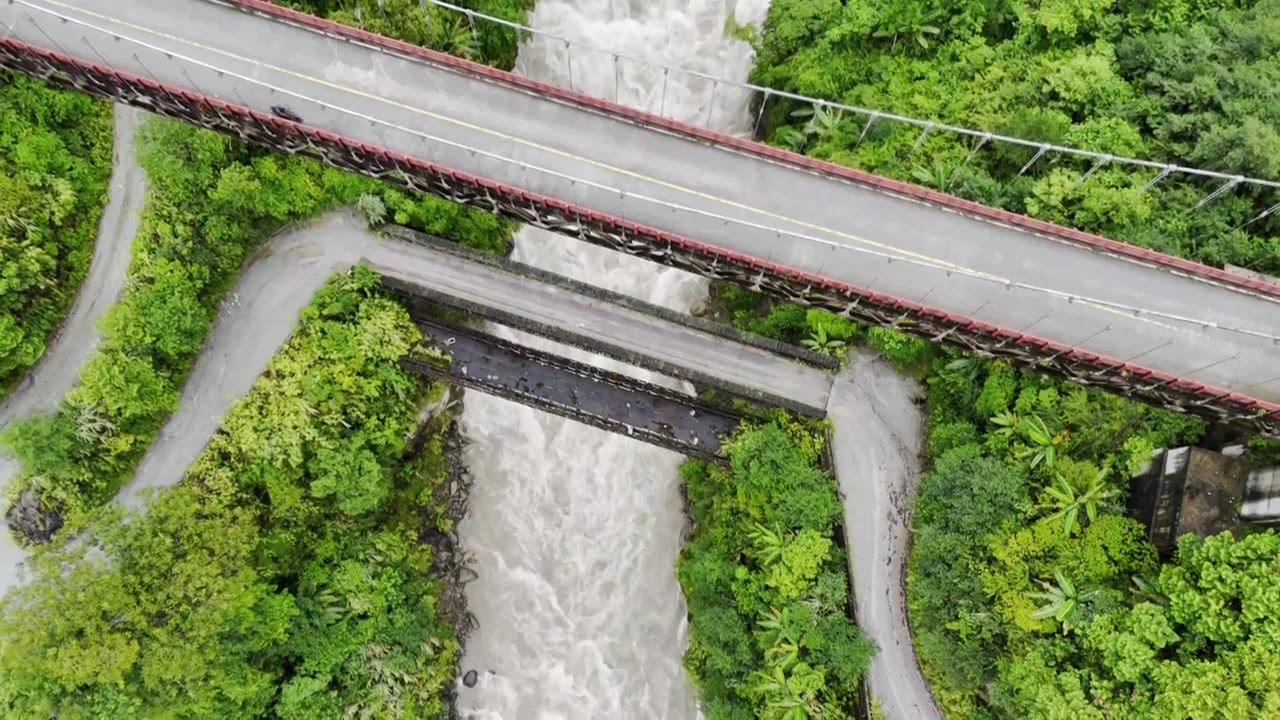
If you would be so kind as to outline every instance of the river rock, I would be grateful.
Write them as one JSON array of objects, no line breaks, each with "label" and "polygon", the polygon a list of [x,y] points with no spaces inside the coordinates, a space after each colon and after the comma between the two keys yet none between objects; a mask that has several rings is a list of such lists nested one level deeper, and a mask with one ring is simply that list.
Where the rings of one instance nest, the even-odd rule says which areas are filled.
[{"label": "river rock", "polygon": [[469,688],[473,688],[477,684],[478,678],[478,672],[475,670],[470,670],[463,676],[463,684]]},{"label": "river rock", "polygon": [[33,543],[45,543],[63,526],[61,514],[43,507],[36,489],[28,486],[20,495],[6,514],[6,519],[10,527]]}]

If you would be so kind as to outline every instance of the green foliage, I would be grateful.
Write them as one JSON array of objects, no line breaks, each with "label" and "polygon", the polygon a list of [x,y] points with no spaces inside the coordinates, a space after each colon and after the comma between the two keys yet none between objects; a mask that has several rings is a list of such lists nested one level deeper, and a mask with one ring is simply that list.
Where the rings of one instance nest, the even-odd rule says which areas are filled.
[{"label": "green foliage", "polygon": [[1227,533],[1203,541],[1183,537],[1174,563],[1164,566],[1153,588],[1159,602],[1143,601],[1099,615],[1080,632],[1081,638],[1060,649],[1037,641],[1023,657],[1012,656],[1001,665],[997,706],[1010,717],[1060,717],[1071,716],[1093,718],[1122,717],[1146,720],[1175,717],[1250,719],[1276,717],[1280,702],[1273,680],[1280,668],[1280,649],[1275,642],[1279,611],[1273,580],[1280,567],[1280,537],[1270,531],[1235,540]]},{"label": "green foliage", "polygon": [[[888,0],[844,3],[831,0],[778,0],[770,5],[752,80],[774,88],[843,103],[1122,156],[1137,157],[1271,179],[1280,177],[1280,110],[1272,91],[1280,68],[1280,0],[1187,0],[1122,3],[1111,0],[1060,0],[945,3],[934,0]],[[957,194],[967,198],[1212,264],[1232,263],[1280,274],[1280,216],[1244,225],[1276,201],[1274,193],[1239,189],[1197,209],[1197,203],[1219,183],[1173,178],[1142,197],[1136,193],[1154,171],[1109,167],[1078,184],[1091,162],[1047,155],[1021,174],[1035,150],[992,143],[967,161],[973,140],[934,132],[916,149],[919,129],[880,121],[863,136],[864,118],[803,106],[775,100],[766,109],[766,140],[815,156]]]},{"label": "green foliage", "polygon": [[[1151,457],[1151,449],[1194,442],[1204,430],[1204,423],[988,361],[946,356],[931,360],[925,379],[930,391],[928,446],[933,468],[923,477],[913,522],[915,542],[909,568],[908,596],[911,624],[923,667],[949,717],[957,718],[1266,717],[1280,704],[1244,669],[1245,656],[1262,672],[1279,658],[1280,648],[1250,638],[1257,609],[1231,593],[1248,593],[1249,577],[1273,572],[1280,559],[1280,539],[1269,532],[1235,542],[1227,535],[1203,543],[1184,538],[1176,564],[1161,567],[1142,526],[1119,513],[1130,472]],[[1213,627],[1187,631],[1202,616],[1215,618]]]},{"label": "green foliage", "polygon": [[695,525],[693,533],[676,567],[689,607],[691,641],[684,663],[700,689],[702,708],[707,718],[766,718],[779,720],[852,717],[858,684],[876,648],[848,618],[847,559],[835,542],[841,510],[833,478],[820,468],[821,439],[795,421],[783,417],[768,424],[741,429],[725,446],[732,463],[729,469],[691,461],[681,468]]},{"label": "green foliage", "polygon": [[[304,11],[376,33],[447,53],[469,60],[507,69],[514,66],[519,38],[513,30],[478,20],[473,24],[459,13],[413,0],[289,0],[288,5]],[[459,0],[453,4],[484,14],[518,23],[525,23],[525,14],[534,6],[532,0]]]},{"label": "green foliage", "polygon": [[[79,384],[68,394],[53,419],[14,423],[3,435],[4,442],[23,465],[24,477],[39,482],[47,504],[75,513],[95,507],[111,497],[149,445],[168,413],[176,408],[180,384],[214,320],[217,303],[248,255],[271,231],[286,222],[312,215],[337,202],[353,202],[364,181],[317,164],[255,151],[231,139],[168,121],[152,120],[139,132],[139,161],[151,180],[124,296],[103,318],[103,342],[83,368]],[[60,458],[31,442],[52,432],[70,447]],[[46,429],[35,433],[23,426],[34,421]]]},{"label": "green foliage", "polygon": [[44,352],[46,338],[61,320],[88,269],[111,168],[111,106],[78,93],[51,89],[37,80],[0,71],[0,397],[18,374],[35,363]]},{"label": "green foliage", "polygon": [[160,493],[143,517],[126,518],[117,510],[95,519],[83,541],[34,554],[34,581],[10,591],[0,619],[0,709],[6,717],[339,718],[445,717],[443,690],[455,673],[459,647],[453,629],[440,617],[440,583],[432,576],[432,548],[417,543],[420,518],[400,508],[431,507],[432,490],[444,481],[438,431],[421,459],[402,464],[419,406],[430,389],[397,366],[420,336],[404,309],[379,295],[377,277],[360,269],[329,282],[302,314],[298,330],[247,395],[234,408],[180,487]]},{"label": "green foliage", "polygon": [[900,371],[916,370],[931,357],[932,348],[927,341],[890,328],[874,326],[867,331],[868,345],[884,353]]},{"label": "green foliage", "polygon": [[[53,418],[33,418],[9,425],[0,440],[22,464],[22,477],[13,490],[35,484],[46,507],[68,515],[69,526],[110,498],[129,475],[176,404],[181,383],[214,321],[217,304],[250,254],[276,229],[338,205],[359,203],[368,217],[377,216],[491,253],[506,252],[513,224],[437,198],[406,193],[363,177],[339,171],[299,157],[272,154],[219,135],[169,121],[152,120],[139,133],[139,162],[151,180],[123,298],[104,316],[102,344],[83,369],[79,385],[70,392]],[[379,29],[418,42],[435,42],[433,31],[418,24],[418,4],[389,1]],[[370,477],[350,468],[349,475],[331,480],[336,492],[350,482],[367,482]],[[314,3],[308,10],[326,9],[327,3]],[[56,439],[53,450],[41,443]],[[6,326],[0,319],[0,344]]]},{"label": "green foliage", "polygon": [[[1214,553],[1194,555],[1206,587],[1185,593],[1187,608],[1222,621],[1220,636],[1187,630],[1194,612],[1171,617],[1173,568],[1184,568],[1197,544],[1191,543],[1152,581],[1159,564],[1139,525],[1119,515],[1129,476],[1158,449],[1193,442],[1205,431],[1202,422],[995,363],[935,350],[890,328],[870,328],[865,339],[905,370],[923,374],[929,393],[928,453],[931,464],[917,499],[908,592],[914,636],[937,697],[951,718],[1244,718],[1280,716],[1280,697],[1257,680],[1272,670],[1280,647],[1234,621],[1243,601],[1225,590],[1276,567],[1275,540],[1215,540]],[[1273,89],[1280,70],[1280,0],[1069,1],[942,3],[931,0],[774,0],[757,46],[756,83],[804,95],[1090,150],[1271,178],[1280,177],[1280,117]],[[920,140],[919,129],[775,99],[764,108],[766,141],[814,156],[916,183],[984,203],[1211,264],[1231,263],[1280,274],[1280,215],[1249,222],[1277,201],[1271,193],[1238,188],[1196,208],[1216,184],[1173,178],[1139,195],[1154,173],[1107,165],[1081,184],[1090,162],[1047,154],[1028,166],[1035,150],[994,143],[971,155],[973,141],[938,132]],[[792,311],[764,307],[742,290],[733,319],[748,331],[774,330],[768,321]],[[773,336],[794,343],[819,331],[812,323]],[[1250,442],[1258,463],[1275,454],[1263,441]],[[1247,561],[1223,548],[1248,544],[1254,553]]]}]

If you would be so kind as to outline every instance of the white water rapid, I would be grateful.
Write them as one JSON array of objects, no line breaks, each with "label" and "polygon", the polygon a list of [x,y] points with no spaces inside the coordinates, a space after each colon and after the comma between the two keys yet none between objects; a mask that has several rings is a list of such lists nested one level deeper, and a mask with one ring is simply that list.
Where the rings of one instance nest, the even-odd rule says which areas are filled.
[{"label": "white water rapid", "polygon": [[[685,525],[677,471],[682,458],[676,454],[477,393],[468,393],[461,423],[471,443],[466,457],[474,476],[469,517],[460,527],[463,543],[475,558],[479,579],[468,586],[468,601],[480,627],[469,638],[462,669],[480,673],[474,690],[458,684],[460,715],[477,720],[680,719],[700,716],[680,661],[686,646],[686,608],[673,572]],[[738,23],[761,23],[768,8],[765,0],[540,0],[528,19],[532,27],[577,42],[733,80],[745,80],[755,57],[747,44],[724,35],[725,21],[731,11]],[[520,48],[516,70],[526,76],[722,131],[741,133],[751,130],[746,95],[684,74],[635,65],[576,45],[534,37]],[[516,235],[515,257],[523,262],[684,311],[706,295],[703,279],[527,227]],[[653,375],[575,351],[571,356],[651,380]],[[520,341],[547,348],[550,344],[521,334]]]}]

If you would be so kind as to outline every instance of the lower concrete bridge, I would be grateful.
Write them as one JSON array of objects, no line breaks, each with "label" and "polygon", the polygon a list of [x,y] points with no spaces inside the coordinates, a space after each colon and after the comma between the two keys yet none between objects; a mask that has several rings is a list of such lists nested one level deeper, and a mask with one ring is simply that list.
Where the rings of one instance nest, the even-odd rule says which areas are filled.
[{"label": "lower concrete bridge", "polygon": [[507,340],[457,323],[419,319],[417,323],[426,336],[424,349],[402,363],[413,372],[507,399],[605,430],[708,461],[723,462],[720,441],[742,423],[745,417],[731,410],[715,407],[673,390]]},{"label": "lower concrete bridge", "polygon": [[405,241],[403,251],[418,260],[410,264],[365,261],[365,265],[383,277],[384,287],[404,301],[416,321],[436,319],[433,304],[442,305],[557,342],[709,388],[731,396],[813,417],[824,417],[834,380],[831,371],[836,364],[832,359],[734,330],[727,326],[697,319],[509,260],[489,256],[397,226],[386,230],[392,237]]}]

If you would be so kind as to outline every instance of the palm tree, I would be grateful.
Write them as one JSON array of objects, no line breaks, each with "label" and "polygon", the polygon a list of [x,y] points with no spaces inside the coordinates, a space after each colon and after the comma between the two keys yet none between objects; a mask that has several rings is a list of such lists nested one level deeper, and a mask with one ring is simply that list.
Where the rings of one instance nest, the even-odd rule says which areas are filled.
[{"label": "palm tree", "polygon": [[1028,598],[1044,601],[1043,605],[1030,614],[1031,619],[1042,620],[1052,618],[1061,625],[1061,630],[1064,635],[1079,624],[1080,616],[1085,606],[1101,593],[1097,589],[1081,592],[1059,571],[1055,571],[1055,584],[1039,581],[1045,592],[1027,593]]},{"label": "palm tree", "polygon": [[1105,481],[1106,469],[1097,472],[1084,487],[1079,487],[1061,473],[1055,473],[1054,483],[1044,490],[1051,500],[1045,504],[1056,509],[1052,514],[1044,518],[1044,522],[1051,522],[1059,518],[1063,519],[1064,535],[1070,535],[1079,522],[1080,509],[1084,510],[1089,522],[1096,520],[1099,504],[1116,496],[1116,491],[1108,487]]}]

